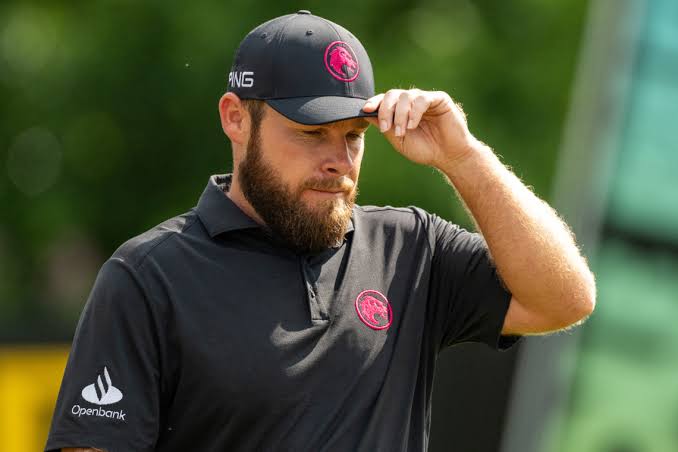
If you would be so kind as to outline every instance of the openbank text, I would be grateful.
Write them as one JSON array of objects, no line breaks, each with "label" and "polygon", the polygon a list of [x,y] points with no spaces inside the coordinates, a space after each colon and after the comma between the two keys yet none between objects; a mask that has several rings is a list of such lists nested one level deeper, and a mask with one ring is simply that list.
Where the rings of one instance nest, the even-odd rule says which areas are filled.
[{"label": "openbank text", "polygon": [[85,415],[90,416],[107,417],[105,418],[119,419],[125,422],[125,417],[126,413],[122,410],[116,411],[109,410],[105,410],[100,407],[96,408],[84,408],[77,404],[72,407],[71,412],[79,417]]}]

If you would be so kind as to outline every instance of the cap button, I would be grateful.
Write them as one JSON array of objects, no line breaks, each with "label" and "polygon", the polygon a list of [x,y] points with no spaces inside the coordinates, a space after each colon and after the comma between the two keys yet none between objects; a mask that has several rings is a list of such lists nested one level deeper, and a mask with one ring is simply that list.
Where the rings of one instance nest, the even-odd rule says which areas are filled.
[{"label": "cap button", "polygon": [[312,13],[308,10],[299,10],[298,12],[297,10],[297,14],[305,14],[309,15]]}]

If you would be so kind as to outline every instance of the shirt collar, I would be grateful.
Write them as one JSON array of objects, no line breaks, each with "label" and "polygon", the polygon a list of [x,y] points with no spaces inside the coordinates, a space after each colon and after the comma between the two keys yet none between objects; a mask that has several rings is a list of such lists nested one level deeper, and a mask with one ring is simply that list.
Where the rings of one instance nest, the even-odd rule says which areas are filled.
[{"label": "shirt collar", "polygon": [[219,234],[234,230],[260,227],[260,225],[250,217],[243,212],[225,193],[231,182],[232,174],[224,174],[222,175],[211,175],[205,188],[197,203],[196,212],[212,238]]},{"label": "shirt collar", "polygon": [[[262,227],[259,224],[241,210],[226,194],[226,192],[230,186],[233,174],[229,174],[211,175],[195,209],[201,221],[212,238],[219,234],[235,230]],[[346,234],[355,230],[352,217],[347,229]]]}]

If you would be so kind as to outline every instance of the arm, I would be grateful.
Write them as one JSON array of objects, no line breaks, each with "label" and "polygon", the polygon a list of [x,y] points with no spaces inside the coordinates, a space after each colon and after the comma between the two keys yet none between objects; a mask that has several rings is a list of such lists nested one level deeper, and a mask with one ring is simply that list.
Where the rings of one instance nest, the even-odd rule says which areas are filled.
[{"label": "arm", "polygon": [[[164,312],[161,304],[153,302],[146,292],[147,285],[136,267],[119,257],[112,257],[102,265],[80,316],[66,366],[44,450],[77,449],[89,449],[151,451],[159,434],[162,370],[159,363],[165,346],[164,337],[160,331],[164,322]],[[85,394],[85,389],[92,384],[100,388],[97,394]],[[106,405],[103,414],[96,405]],[[103,404],[103,392],[110,395]],[[104,380],[108,386],[103,390]]]},{"label": "arm", "polygon": [[533,334],[554,331],[579,322],[591,313],[595,305],[595,284],[593,276],[577,247],[569,229],[559,218],[555,211],[523,185],[518,178],[505,167],[488,147],[478,140],[469,132],[464,113],[446,93],[415,90],[391,90],[369,100],[364,107],[365,112],[379,109],[378,118],[369,118],[370,122],[378,126],[397,151],[412,161],[436,167],[446,175],[467,207],[478,229],[483,235],[498,271],[513,296],[503,326],[502,334]]},{"label": "arm", "polygon": [[504,334],[533,334],[559,330],[582,320],[592,312],[595,304],[595,286],[594,277],[580,253],[569,228],[549,205],[537,197],[510,171],[502,164],[489,147],[476,141],[469,145],[469,151],[463,158],[441,165],[440,169],[449,179],[466,206],[488,245],[498,272],[513,295],[502,332]]}]

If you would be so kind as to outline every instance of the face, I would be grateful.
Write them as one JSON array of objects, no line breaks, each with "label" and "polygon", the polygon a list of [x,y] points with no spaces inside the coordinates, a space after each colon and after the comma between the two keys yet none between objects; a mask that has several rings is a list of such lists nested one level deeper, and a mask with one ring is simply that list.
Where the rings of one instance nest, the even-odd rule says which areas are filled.
[{"label": "face", "polygon": [[364,134],[369,124],[364,119],[355,119],[317,126],[306,126],[289,120],[266,105],[266,111],[259,127],[252,130],[245,155],[239,164],[237,174],[239,184],[245,197],[277,238],[296,251],[302,253],[315,253],[327,248],[340,245],[350,221],[352,210],[357,193],[357,184],[364,147]]}]

